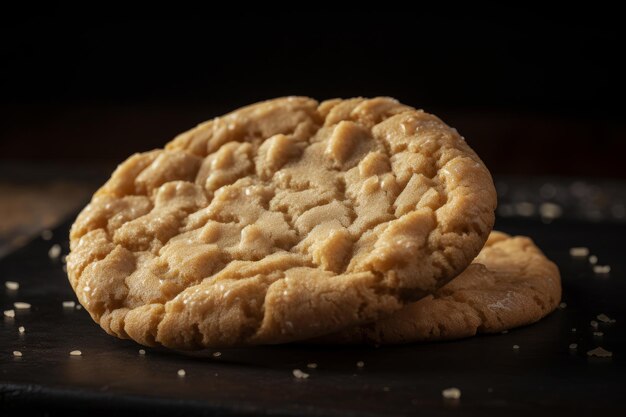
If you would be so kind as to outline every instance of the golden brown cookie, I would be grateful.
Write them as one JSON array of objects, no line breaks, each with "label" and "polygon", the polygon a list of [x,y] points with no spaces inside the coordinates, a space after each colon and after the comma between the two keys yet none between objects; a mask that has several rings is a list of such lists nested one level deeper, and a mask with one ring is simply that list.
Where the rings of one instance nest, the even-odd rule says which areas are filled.
[{"label": "golden brown cookie", "polygon": [[561,297],[561,286],[559,270],[528,237],[511,237],[501,232],[492,232],[484,248],[470,266],[457,277],[436,292],[402,309],[385,319],[366,325],[353,327],[338,333],[321,337],[314,341],[326,343],[364,343],[389,344],[456,339],[475,335],[479,333],[493,333],[536,322],[557,308]]},{"label": "golden brown cookie", "polygon": [[76,220],[71,231],[71,253],[68,257],[68,277],[82,304],[107,333],[141,343],[181,349],[274,343],[307,339],[380,318],[432,292],[465,269],[479,251],[492,228],[496,198],[490,172],[457,132],[432,115],[387,98],[332,100],[321,103],[305,97],[288,97],[258,103],[209,121],[175,138],[163,149],[134,155],[121,164]]}]

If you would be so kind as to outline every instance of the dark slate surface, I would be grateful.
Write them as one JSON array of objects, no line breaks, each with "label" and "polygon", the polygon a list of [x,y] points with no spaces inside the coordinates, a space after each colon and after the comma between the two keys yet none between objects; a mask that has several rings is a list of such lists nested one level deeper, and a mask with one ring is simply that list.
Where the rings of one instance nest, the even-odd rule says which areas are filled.
[{"label": "dark slate surface", "polygon": [[[626,233],[626,224],[579,223],[557,219],[549,225],[531,219],[498,219],[497,227],[503,231],[530,235],[561,268],[566,308],[558,310],[540,323],[499,335],[477,337],[460,341],[387,347],[326,347],[295,345],[223,350],[218,358],[200,359],[148,348],[146,357],[138,356],[138,344],[107,336],[83,310],[63,310],[62,300],[75,300],[59,260],[53,261],[47,256],[51,244],[60,243],[67,254],[67,223],[56,229],[52,241],[37,240],[0,261],[0,282],[13,279],[22,285],[15,294],[0,287],[0,308],[9,310],[15,300],[32,303],[31,312],[17,312],[15,319],[0,318],[0,416],[35,414],[40,415],[209,415],[397,416],[412,415],[572,415],[606,411],[611,415],[626,413],[625,380],[626,337],[625,332],[626,275],[622,240]],[[610,276],[595,276],[588,262],[569,258],[569,247],[586,246],[599,257],[599,264],[611,264]],[[599,324],[604,337],[593,336],[590,323],[600,312],[618,320],[612,325]],[[462,389],[462,399],[455,403],[443,401],[441,391],[449,386]],[[585,352],[600,345],[614,353],[611,359],[588,358]],[[308,380],[296,380],[291,373],[296,367],[312,374]],[[82,357],[69,357],[70,350],[81,349]],[[186,378],[177,378],[177,369],[186,369]],[[305,368],[310,361],[319,364],[315,371]],[[21,350],[23,358],[13,358],[12,350]],[[571,352],[569,343],[578,343],[578,351]],[[19,335],[17,326],[25,326],[26,334]],[[365,361],[365,368],[357,369],[356,361]]]}]

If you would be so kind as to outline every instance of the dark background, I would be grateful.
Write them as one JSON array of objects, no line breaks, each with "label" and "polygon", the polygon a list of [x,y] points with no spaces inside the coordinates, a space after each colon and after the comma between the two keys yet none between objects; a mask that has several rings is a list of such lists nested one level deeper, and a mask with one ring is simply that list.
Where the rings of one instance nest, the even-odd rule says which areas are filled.
[{"label": "dark background", "polygon": [[401,13],[343,14],[332,12],[316,14],[296,13],[269,16],[233,13],[198,13],[198,19],[99,21],[88,19],[66,20],[57,16],[5,19],[0,30],[0,162],[7,166],[17,160],[37,164],[62,162],[69,165],[112,166],[134,152],[159,147],[178,133],[202,121],[252,102],[284,95],[308,95],[320,100],[335,97],[387,95],[437,114],[461,132],[495,174],[552,175],[626,178],[623,160],[626,153],[626,125],[623,114],[624,46],[617,12],[602,10],[602,16],[584,12],[574,16],[514,10],[495,15],[486,13]]}]

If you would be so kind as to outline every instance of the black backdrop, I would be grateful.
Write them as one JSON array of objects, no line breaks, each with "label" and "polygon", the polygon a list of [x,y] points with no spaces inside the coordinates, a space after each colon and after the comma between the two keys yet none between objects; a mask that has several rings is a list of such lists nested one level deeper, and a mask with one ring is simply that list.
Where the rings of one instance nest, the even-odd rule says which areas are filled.
[{"label": "black backdrop", "polygon": [[3,115],[0,130],[0,160],[63,161],[74,163],[118,162],[133,152],[158,147],[175,135],[199,122],[250,102],[288,94],[307,95],[317,98],[388,95],[437,114],[459,129],[496,174],[533,174],[626,177],[621,161],[626,151],[626,125],[623,114],[624,47],[618,22],[611,20],[617,13],[569,16],[516,10],[497,15],[480,13],[396,13],[344,14],[338,13],[261,15],[226,13],[198,13],[194,19],[124,20],[61,19],[53,16],[6,19],[1,28],[0,109]]}]

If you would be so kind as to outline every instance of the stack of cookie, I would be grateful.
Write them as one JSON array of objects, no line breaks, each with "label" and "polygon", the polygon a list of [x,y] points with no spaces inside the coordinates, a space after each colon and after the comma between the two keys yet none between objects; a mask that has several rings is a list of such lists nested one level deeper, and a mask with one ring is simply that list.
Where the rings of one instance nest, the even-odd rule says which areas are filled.
[{"label": "stack of cookie", "polygon": [[71,252],[67,259],[69,280],[83,306],[108,334],[145,344],[184,349],[270,344],[312,340],[317,343],[397,343],[465,337],[481,332],[497,332],[536,321],[555,309],[560,300],[560,272],[529,239],[492,232],[496,195],[489,171],[457,131],[434,116],[387,98],[318,101],[302,97],[287,97],[251,105],[201,124],[175,138],[162,149],[133,155],[122,163],[79,215],[71,230]]}]

